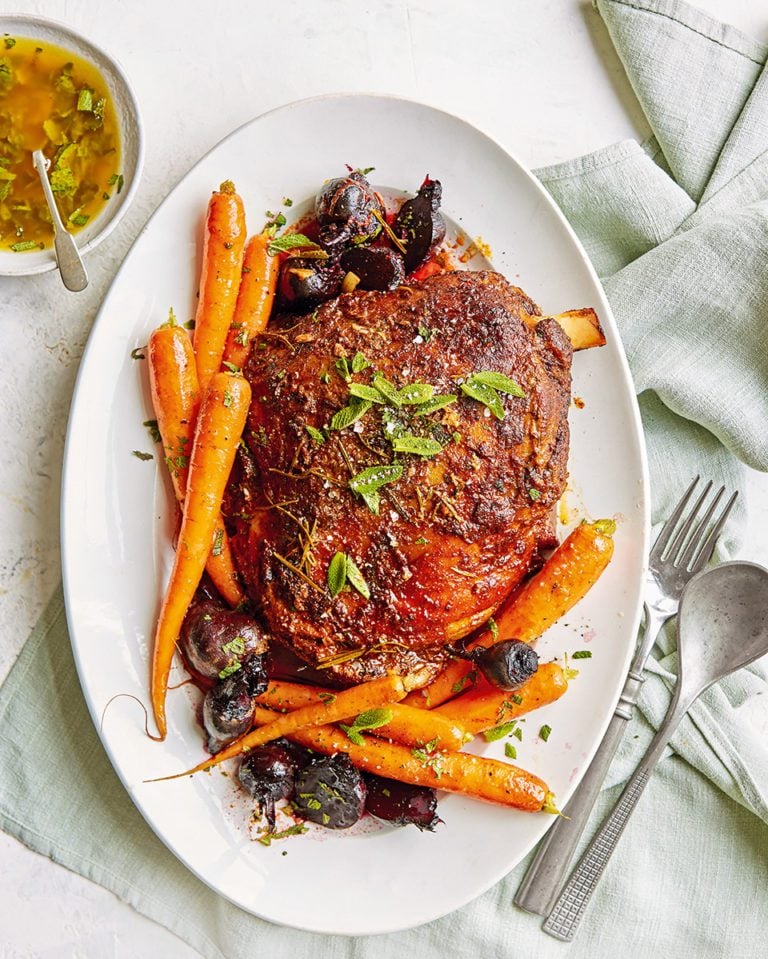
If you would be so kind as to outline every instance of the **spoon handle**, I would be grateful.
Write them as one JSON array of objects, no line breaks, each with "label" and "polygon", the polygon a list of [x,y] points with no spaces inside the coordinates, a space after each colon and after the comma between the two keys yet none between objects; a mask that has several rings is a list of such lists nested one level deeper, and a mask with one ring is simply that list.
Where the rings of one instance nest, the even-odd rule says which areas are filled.
[{"label": "spoon handle", "polygon": [[617,804],[590,843],[542,927],[545,932],[558,939],[568,942],[572,940],[585,909],[658,761],[690,705],[692,700],[680,701],[680,685],[675,687],[675,695],[666,719],[656,734],[638,767],[626,785]]},{"label": "spoon handle", "polygon": [[65,227],[58,209],[48,178],[45,158],[41,150],[36,150],[33,154],[33,162],[38,174],[51,215],[54,227],[54,250],[60,274],[65,287],[72,292],[80,292],[88,286],[88,277],[74,238]]}]

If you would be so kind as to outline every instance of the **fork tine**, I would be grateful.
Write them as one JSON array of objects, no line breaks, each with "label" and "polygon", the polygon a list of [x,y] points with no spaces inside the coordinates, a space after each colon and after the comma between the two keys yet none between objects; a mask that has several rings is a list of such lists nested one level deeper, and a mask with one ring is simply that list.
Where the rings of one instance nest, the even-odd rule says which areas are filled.
[{"label": "fork tine", "polygon": [[691,572],[698,572],[705,567],[712,557],[718,537],[727,520],[739,494],[736,490],[731,496],[722,513],[710,532],[693,561]]},{"label": "fork tine", "polygon": [[670,539],[674,532],[675,528],[683,513],[694,490],[699,481],[700,477],[697,475],[683,495],[673,511],[665,522],[651,550],[651,557],[654,559],[660,559]]},{"label": "fork tine", "polygon": [[684,569],[688,569],[694,555],[698,552],[707,531],[709,523],[716,510],[725,491],[725,487],[723,485],[717,492],[700,522],[699,521],[690,536],[684,550],[674,564]]},{"label": "fork tine", "polygon": [[702,505],[712,488],[712,481],[708,481],[693,507],[690,511],[685,521],[677,532],[664,558],[668,562],[677,565],[677,558],[680,554],[687,540],[689,532],[696,519]]}]

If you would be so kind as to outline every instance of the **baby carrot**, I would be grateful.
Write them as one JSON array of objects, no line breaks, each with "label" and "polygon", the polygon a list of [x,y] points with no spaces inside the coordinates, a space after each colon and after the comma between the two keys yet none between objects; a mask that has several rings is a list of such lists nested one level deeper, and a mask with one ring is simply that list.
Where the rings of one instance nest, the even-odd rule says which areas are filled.
[{"label": "baby carrot", "polygon": [[238,295],[224,350],[224,360],[240,368],[244,366],[249,354],[253,337],[265,330],[269,319],[275,295],[280,266],[279,257],[269,255],[267,251],[273,236],[272,231],[266,231],[251,237],[246,246]]},{"label": "baby carrot", "polygon": [[568,689],[569,672],[553,661],[540,665],[537,671],[518,689],[512,692],[501,690],[480,678],[476,687],[431,711],[420,710],[428,715],[440,715],[458,722],[473,735],[507,723],[519,716],[559,699]]},{"label": "baby carrot", "polygon": [[225,181],[210,199],[206,219],[202,266],[195,321],[194,348],[201,389],[205,389],[212,375],[220,370],[226,340],[232,321],[240,281],[246,232],[243,203],[231,181]]},{"label": "baby carrot", "polygon": [[[188,334],[180,326],[164,325],[152,333],[149,339],[147,354],[152,401],[164,452],[164,459],[170,473],[177,501],[182,510],[186,493],[192,438],[199,405],[199,387],[194,355]],[[244,599],[221,515],[217,519],[206,568],[220,594],[232,606],[237,606]]]},{"label": "baby carrot", "polygon": [[187,771],[164,778],[171,779],[209,769],[228,759],[242,754],[276,738],[289,735],[301,728],[342,720],[346,717],[397,702],[405,696],[407,691],[404,680],[397,676],[387,676],[338,692],[334,699],[307,705],[285,714],[275,713],[272,721],[239,737],[214,756]]},{"label": "baby carrot", "polygon": [[175,646],[184,617],[200,581],[209,554],[223,495],[246,420],[251,396],[250,386],[243,377],[229,373],[215,373],[202,399],[195,428],[181,526],[174,563],[155,634],[151,674],[151,703],[161,738],[165,738],[167,730],[165,703],[169,674]]},{"label": "baby carrot", "polygon": [[[390,739],[405,745],[420,746],[435,741],[438,748],[455,751],[460,749],[472,736],[461,723],[448,716],[443,716],[431,711],[415,709],[400,703],[394,703],[388,708],[392,718],[386,723],[370,731],[380,738]],[[271,680],[266,691],[257,697],[257,702],[282,711],[291,710],[315,703],[332,701],[338,695],[338,691],[280,680]],[[354,715],[344,719],[345,724],[353,724]]]},{"label": "baby carrot", "polygon": [[350,742],[343,732],[332,726],[325,725],[304,728],[291,732],[289,738],[313,750],[329,755],[344,751],[357,768],[397,781],[465,794],[480,799],[532,812],[537,811],[557,812],[553,794],[540,778],[516,766],[489,758],[461,752],[444,753],[437,750],[415,749],[365,736],[365,745],[359,746]]},{"label": "baby carrot", "polygon": [[[599,520],[593,523],[583,523],[575,528],[545,563],[543,567],[509,598],[495,615],[498,639],[514,638],[531,643],[586,595],[608,565],[613,555],[615,524],[614,520]],[[444,669],[431,684],[410,694],[407,700],[408,705],[431,709],[463,691],[471,681],[472,664],[464,660],[455,660]],[[496,641],[491,631],[486,628],[468,645],[469,649],[490,646]]]}]

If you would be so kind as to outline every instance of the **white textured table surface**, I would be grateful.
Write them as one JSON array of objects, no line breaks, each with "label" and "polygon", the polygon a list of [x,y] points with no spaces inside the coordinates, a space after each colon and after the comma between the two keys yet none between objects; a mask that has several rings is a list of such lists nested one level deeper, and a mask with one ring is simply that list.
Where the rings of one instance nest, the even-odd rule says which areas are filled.
[{"label": "white textured table surface", "polygon": [[[530,167],[560,161],[626,137],[644,138],[649,132],[603,26],[588,0],[386,0],[378,3],[361,0],[297,0],[267,4],[187,0],[121,2],[117,0],[22,0],[12,5],[0,0],[0,12],[37,14],[65,21],[109,50],[130,74],[143,110],[147,151],[145,173],[135,202],[119,229],[87,261],[92,283],[84,294],[66,294],[55,274],[16,280],[0,279],[0,338],[6,359],[0,395],[0,680],[5,676],[60,577],[58,519],[60,469],[69,402],[80,356],[103,295],[129,246],[154,208],[191,165],[223,136],[253,116],[292,100],[322,93],[349,91],[386,92],[414,98],[459,114],[493,136]],[[0,957],[97,957],[190,959],[198,954],[104,890],[56,866],[0,832]],[[768,8],[763,0],[692,0],[698,6],[768,43]],[[752,473],[747,494],[752,528],[743,556],[768,564],[768,480]]]}]

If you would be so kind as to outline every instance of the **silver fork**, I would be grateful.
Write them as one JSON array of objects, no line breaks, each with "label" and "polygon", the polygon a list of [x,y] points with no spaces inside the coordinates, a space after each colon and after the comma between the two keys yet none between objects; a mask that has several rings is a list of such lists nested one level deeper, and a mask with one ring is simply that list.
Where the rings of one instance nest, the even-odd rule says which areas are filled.
[{"label": "silver fork", "polygon": [[527,911],[545,916],[551,912],[574,852],[638,699],[644,678],[643,669],[663,625],[677,613],[681,595],[687,582],[710,561],[719,535],[735,503],[739,492],[734,492],[716,518],[715,513],[725,493],[725,488],[721,487],[700,519],[699,514],[712,488],[711,481],[706,484],[691,508],[686,511],[700,479],[697,475],[663,526],[650,553],[644,600],[645,627],[616,709],[601,744],[580,784],[565,808],[564,815],[553,824],[541,844],[514,898],[515,904]]}]

